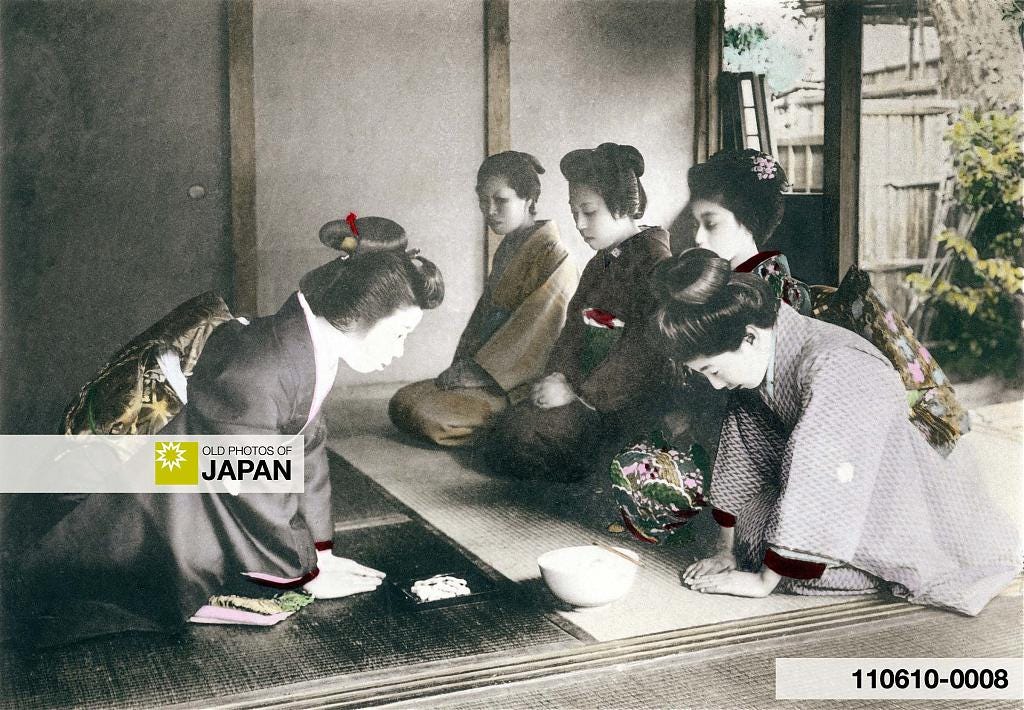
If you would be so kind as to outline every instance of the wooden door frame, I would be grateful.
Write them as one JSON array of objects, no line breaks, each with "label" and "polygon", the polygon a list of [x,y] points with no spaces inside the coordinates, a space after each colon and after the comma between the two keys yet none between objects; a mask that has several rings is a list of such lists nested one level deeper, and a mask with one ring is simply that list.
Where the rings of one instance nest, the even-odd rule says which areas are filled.
[{"label": "wooden door frame", "polygon": [[[509,0],[484,0],[485,123],[485,157],[511,149],[510,22]],[[484,277],[486,281],[494,254],[502,238],[484,226]]]},{"label": "wooden door frame", "polygon": [[706,161],[709,157],[719,150],[721,131],[718,91],[718,79],[722,69],[722,56],[725,0],[699,0],[695,5],[694,30],[694,113],[693,158],[694,164]]},{"label": "wooden door frame", "polygon": [[859,188],[862,64],[863,5],[853,0],[833,0],[824,4],[825,58],[823,176],[823,220],[827,270],[836,284],[850,267],[858,264],[859,248]]}]

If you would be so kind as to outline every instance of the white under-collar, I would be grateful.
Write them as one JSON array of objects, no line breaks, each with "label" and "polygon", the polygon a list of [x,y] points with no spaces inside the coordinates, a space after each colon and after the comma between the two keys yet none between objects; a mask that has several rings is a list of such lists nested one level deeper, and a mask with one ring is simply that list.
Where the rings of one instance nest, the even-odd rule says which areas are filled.
[{"label": "white under-collar", "polygon": [[313,313],[301,291],[297,291],[297,297],[304,314],[312,342],[315,364],[315,385],[307,425],[316,417],[323,403],[333,386],[338,371],[338,359],[325,342],[316,321],[316,317]]},{"label": "white under-collar", "polygon": [[776,353],[776,330],[773,326],[771,334],[770,350],[768,363],[764,383],[764,388],[769,398],[774,398],[775,373]]}]

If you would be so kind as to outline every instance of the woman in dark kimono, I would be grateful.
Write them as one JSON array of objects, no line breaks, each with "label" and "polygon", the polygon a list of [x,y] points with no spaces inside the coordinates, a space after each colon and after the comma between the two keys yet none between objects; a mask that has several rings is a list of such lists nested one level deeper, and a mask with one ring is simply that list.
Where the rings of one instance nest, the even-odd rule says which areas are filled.
[{"label": "woman in dark kimono", "polygon": [[507,151],[487,157],[478,170],[476,188],[480,209],[490,229],[503,238],[493,257],[492,267],[483,292],[461,336],[451,366],[434,379],[417,382],[401,388],[389,404],[389,415],[397,427],[442,446],[459,447],[477,443],[496,414],[528,397],[531,383],[541,376],[554,343],[564,323],[567,303],[576,289],[578,278],[577,268],[561,241],[555,222],[536,219],[536,204],[541,192],[539,175],[545,171],[534,156],[516,151]]},{"label": "woman in dark kimono", "polygon": [[778,296],[803,315],[811,315],[812,305],[807,286],[791,277],[788,261],[781,252],[765,248],[782,219],[784,210],[783,192],[788,186],[786,175],[772,156],[751,149],[721,151],[705,162],[692,166],[686,176],[691,199],[687,208],[697,223],[696,246],[709,249],[729,261],[735,272],[754,273],[770,283]]},{"label": "woman in dark kimono", "polygon": [[443,281],[433,263],[405,251],[404,233],[397,224],[377,217],[354,220],[350,231],[332,243],[343,251],[339,258],[308,273],[278,312],[246,325],[235,319],[217,327],[208,339],[187,387],[187,404],[160,433],[172,435],[279,434],[305,436],[305,492],[301,494],[91,494],[73,506],[17,559],[21,642],[46,645],[125,630],[175,631],[214,595],[236,593],[252,596],[258,585],[279,589],[303,587],[318,599],[373,590],[384,574],[332,553],[333,528],[321,406],[334,381],[339,361],[359,373],[380,370],[402,354],[405,338],[419,324],[423,309],[436,307],[443,299]]},{"label": "woman in dark kimono", "polygon": [[569,204],[583,240],[598,253],[586,266],[566,314],[566,321],[545,367],[545,376],[534,383],[529,399],[509,409],[496,420],[485,454],[494,469],[519,477],[543,477],[558,480],[575,480],[591,474],[624,443],[646,427],[645,404],[664,378],[665,362],[652,354],[642,333],[654,309],[647,278],[655,265],[669,255],[669,236],[665,229],[637,224],[646,209],[646,197],[640,179],[644,171],[644,159],[633,146],[604,143],[594,149],[573,150],[562,158],[560,169],[569,183]]},{"label": "woman in dark kimono", "polygon": [[733,272],[729,261],[697,248],[663,264],[653,275],[659,302],[657,321],[666,347],[676,359],[705,376],[715,388],[733,390],[712,475],[710,497],[721,532],[717,555],[687,567],[683,580],[696,591],[762,597],[776,590],[801,594],[859,594],[885,589],[910,601],[976,614],[1017,575],[1021,568],[1020,536],[987,498],[976,472],[952,469],[907,420],[903,384],[886,357],[865,340],[845,329],[803,316],[779,300],[762,278]]}]

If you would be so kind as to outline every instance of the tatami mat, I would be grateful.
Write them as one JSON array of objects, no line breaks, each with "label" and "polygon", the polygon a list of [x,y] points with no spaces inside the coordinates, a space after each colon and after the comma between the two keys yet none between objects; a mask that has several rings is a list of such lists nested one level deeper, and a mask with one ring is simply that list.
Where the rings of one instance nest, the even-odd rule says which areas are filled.
[{"label": "tatami mat", "polygon": [[[700,542],[692,548],[644,545],[623,534],[612,536],[605,529],[617,517],[605,481],[567,485],[554,483],[513,481],[486,475],[475,468],[471,457],[421,446],[391,431],[384,412],[385,401],[358,403],[358,413],[334,421],[351,422],[359,433],[349,436],[343,423],[336,431],[342,435],[329,441],[331,448],[446,535],[506,577],[535,590],[543,604],[597,640],[609,640],[845,602],[850,597],[809,597],[774,595],[764,600],[699,594],[680,585],[679,572],[698,555]],[[546,593],[535,560],[540,554],[558,547],[589,544],[596,539],[636,549],[644,560],[636,582],[627,597],[605,608],[569,611]],[[699,521],[705,531],[711,530],[707,521]]]},{"label": "tatami mat", "polygon": [[[275,695],[275,688],[355,674],[491,654],[518,653],[526,649],[578,646],[579,641],[555,625],[528,599],[500,590],[485,602],[424,611],[411,611],[397,604],[386,583],[375,592],[316,602],[275,627],[263,628],[189,625],[181,636],[134,634],[98,638],[63,647],[34,651],[0,647],[0,709],[25,710],[36,708],[153,708],[176,703],[198,708],[210,707],[224,698],[254,692]],[[338,502],[337,517],[352,525],[335,533],[336,550],[386,572],[392,580],[445,571],[468,570],[475,566],[461,552],[342,461],[332,456],[331,473]]]},{"label": "tatami mat", "polygon": [[[627,535],[610,536],[605,527],[616,518],[606,480],[595,480],[583,485],[508,480],[481,473],[471,453],[440,450],[414,441],[396,431],[386,418],[386,399],[331,401],[333,427],[330,447],[453,540],[509,579],[535,589],[552,611],[601,641],[845,602],[850,597],[809,597],[774,595],[762,600],[698,594],[681,586],[678,573],[701,552],[713,524],[698,518],[698,543],[690,548],[649,546],[634,541]],[[581,610],[563,609],[544,589],[535,560],[542,553],[558,547],[589,544],[596,539],[636,549],[644,560],[633,590],[621,601],[604,608]],[[1015,418],[1019,402],[980,409],[979,428],[964,439],[953,460],[963,465],[983,465],[989,486],[1001,506],[1021,520],[1020,427]]]}]

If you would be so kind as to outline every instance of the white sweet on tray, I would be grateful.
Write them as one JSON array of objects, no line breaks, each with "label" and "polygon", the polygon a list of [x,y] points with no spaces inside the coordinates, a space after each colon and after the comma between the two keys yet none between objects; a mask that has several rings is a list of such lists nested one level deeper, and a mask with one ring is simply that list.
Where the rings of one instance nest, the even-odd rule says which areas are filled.
[{"label": "white sweet on tray", "polygon": [[411,592],[422,602],[428,602],[468,595],[472,593],[466,580],[448,575],[437,575],[429,578],[415,582],[411,588]]}]

